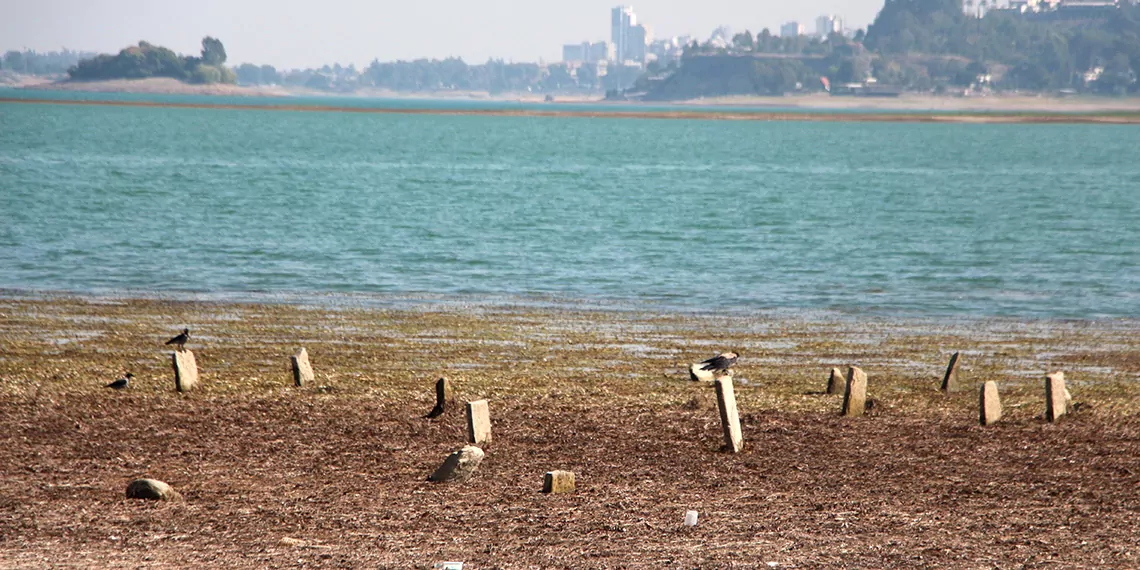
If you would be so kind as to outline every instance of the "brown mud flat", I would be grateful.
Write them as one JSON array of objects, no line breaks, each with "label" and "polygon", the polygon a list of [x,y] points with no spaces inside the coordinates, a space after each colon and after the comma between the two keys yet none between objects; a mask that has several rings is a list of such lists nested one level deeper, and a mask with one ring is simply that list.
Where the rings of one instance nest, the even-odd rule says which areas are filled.
[{"label": "brown mud flat", "polygon": [[[981,568],[1136,567],[1140,564],[1140,360],[1137,322],[900,322],[865,319],[796,320],[760,315],[727,317],[472,307],[401,309],[105,300],[0,298],[0,567],[326,567],[429,568],[434,561],[463,560],[469,568],[711,568],[928,567]],[[447,454],[465,444],[461,405],[434,421],[421,418],[433,404],[432,382],[442,374],[452,379],[460,401],[489,398],[495,438],[473,480],[444,486],[424,480]],[[737,391],[745,443],[743,454],[724,454],[713,388],[686,380],[684,365],[724,347],[741,349]],[[1007,413],[1002,423],[978,427],[975,390],[945,396],[936,390],[950,352],[961,350],[967,383],[998,380]],[[821,395],[829,366],[856,362],[869,373],[873,411],[862,419],[838,418],[839,396]],[[164,341],[186,325],[204,382],[200,392],[175,395]],[[1078,410],[1055,425],[1043,422],[1043,370],[1066,369]],[[128,481],[143,476],[163,479],[184,495],[181,502],[153,503],[122,498]],[[292,388],[287,356],[301,344],[308,349],[318,380],[312,387]],[[544,471],[574,470],[579,488],[573,495],[547,496],[540,493]],[[100,386],[128,368],[138,377],[132,387],[119,393]],[[701,513],[697,528],[682,527],[685,510]]]},{"label": "brown mud flat", "polygon": [[660,111],[628,110],[607,110],[471,109],[375,108],[322,105],[263,105],[184,103],[141,101],[80,101],[15,98],[0,98],[1,103],[47,104],[162,108],[360,113],[365,114],[399,114],[422,115],[593,118],[754,121],[852,122],[1044,124],[1140,124],[1140,113],[1094,113],[992,112],[923,113],[918,111],[897,113],[852,111],[837,113],[822,111],[784,112],[733,112],[710,110]]}]

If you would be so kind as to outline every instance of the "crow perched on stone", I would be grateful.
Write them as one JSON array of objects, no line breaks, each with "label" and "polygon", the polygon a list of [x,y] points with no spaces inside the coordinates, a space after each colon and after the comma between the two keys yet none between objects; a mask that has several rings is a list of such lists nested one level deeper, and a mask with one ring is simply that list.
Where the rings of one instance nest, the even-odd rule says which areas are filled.
[{"label": "crow perched on stone", "polygon": [[734,352],[726,352],[701,362],[705,366],[701,366],[701,370],[723,371],[728,369],[735,365],[739,355]]},{"label": "crow perched on stone", "polygon": [[118,379],[106,385],[105,387],[120,390],[128,387],[130,381],[133,377],[133,374],[127,372],[124,377]]},{"label": "crow perched on stone", "polygon": [[166,342],[165,345],[177,345],[177,349],[180,351],[184,350],[184,346],[190,338],[190,332],[188,328],[185,328],[182,333]]}]

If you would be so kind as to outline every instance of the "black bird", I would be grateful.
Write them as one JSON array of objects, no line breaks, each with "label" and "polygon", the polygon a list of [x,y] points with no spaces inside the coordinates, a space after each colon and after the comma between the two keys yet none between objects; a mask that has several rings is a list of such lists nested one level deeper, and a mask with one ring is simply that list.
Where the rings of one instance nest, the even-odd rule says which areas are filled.
[{"label": "black bird", "polygon": [[734,352],[726,352],[701,362],[705,366],[701,366],[701,370],[725,371],[734,366],[739,355]]},{"label": "black bird", "polygon": [[188,328],[185,328],[182,333],[166,342],[165,345],[177,345],[179,351],[184,350],[184,346],[190,338],[190,332]]},{"label": "black bird", "polygon": [[113,382],[106,385],[105,387],[120,390],[128,387],[130,381],[133,377],[133,374],[127,372],[124,377],[118,379]]}]

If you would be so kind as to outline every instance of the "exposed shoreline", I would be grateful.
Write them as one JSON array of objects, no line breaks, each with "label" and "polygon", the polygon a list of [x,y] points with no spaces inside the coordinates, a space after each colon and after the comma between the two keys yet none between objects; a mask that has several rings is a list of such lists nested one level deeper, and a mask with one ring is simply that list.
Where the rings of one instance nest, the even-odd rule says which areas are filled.
[{"label": "exposed shoreline", "polygon": [[942,112],[938,113],[867,111],[855,110],[842,112],[814,111],[722,111],[701,109],[670,111],[639,110],[635,107],[611,106],[604,110],[514,109],[441,109],[419,108],[367,108],[347,106],[283,104],[267,105],[223,103],[188,103],[176,102],[64,100],[0,97],[0,103],[44,104],[168,108],[287,111],[334,112],[373,114],[411,114],[473,116],[609,118],[776,121],[835,122],[952,123],[1003,123],[1024,124],[1047,123],[1082,124],[1140,124],[1140,112],[1098,113],[1072,113],[998,111],[990,112]]}]

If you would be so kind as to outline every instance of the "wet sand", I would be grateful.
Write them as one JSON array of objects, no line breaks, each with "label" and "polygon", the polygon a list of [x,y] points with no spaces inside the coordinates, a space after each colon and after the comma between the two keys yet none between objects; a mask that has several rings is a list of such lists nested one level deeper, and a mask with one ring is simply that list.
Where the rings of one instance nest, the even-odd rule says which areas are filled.
[{"label": "wet sand", "polygon": [[[473,567],[756,567],[773,561],[778,567],[1061,566],[1132,567],[1138,565],[1136,491],[1140,486],[1140,321],[897,320],[855,316],[770,314],[707,316],[647,311],[587,311],[451,304],[384,309],[341,303],[298,305],[6,296],[0,304],[0,566],[263,567],[428,567],[436,560],[463,560]],[[424,480],[447,454],[465,444],[461,403],[436,421],[422,418],[433,405],[432,383],[442,375],[454,382],[459,401],[489,398],[495,438],[476,477],[461,485],[434,485]],[[743,454],[724,454],[714,394],[709,385],[688,380],[685,366],[724,349],[741,351],[736,389],[746,443]],[[865,419],[839,418],[840,397],[822,394],[830,367],[852,363],[867,370],[874,407]],[[198,392],[175,394],[165,340],[188,326],[204,383]],[[1057,424],[1045,423],[1042,375],[1065,369],[1077,410]],[[183,502],[154,504],[123,499],[126,483],[143,475],[166,480],[184,494]],[[1007,413],[995,427],[978,427],[976,383],[997,380]],[[542,474],[555,468],[576,471],[579,491],[566,497],[541,495]],[[306,346],[318,379],[312,386],[293,388],[287,356]],[[936,390],[953,351],[962,351],[966,391],[947,395]],[[129,369],[137,376],[132,388],[115,392],[101,386]],[[685,530],[680,522],[688,508],[700,511],[700,525]]]}]

